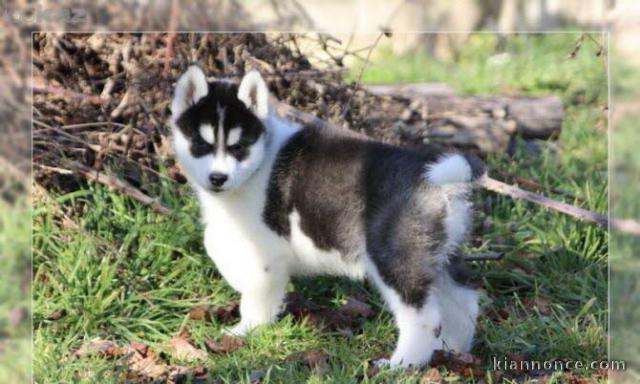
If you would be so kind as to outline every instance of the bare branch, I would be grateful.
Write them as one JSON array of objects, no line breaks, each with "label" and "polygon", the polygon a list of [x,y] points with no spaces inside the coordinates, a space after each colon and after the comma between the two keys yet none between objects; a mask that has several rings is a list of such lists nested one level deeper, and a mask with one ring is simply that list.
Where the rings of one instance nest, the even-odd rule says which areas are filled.
[{"label": "bare branch", "polygon": [[170,209],[157,200],[145,194],[125,181],[113,176],[97,171],[78,162],[69,162],[67,165],[84,177],[88,179],[104,185],[118,192],[128,196],[150,207],[155,211],[162,214],[170,214]]}]

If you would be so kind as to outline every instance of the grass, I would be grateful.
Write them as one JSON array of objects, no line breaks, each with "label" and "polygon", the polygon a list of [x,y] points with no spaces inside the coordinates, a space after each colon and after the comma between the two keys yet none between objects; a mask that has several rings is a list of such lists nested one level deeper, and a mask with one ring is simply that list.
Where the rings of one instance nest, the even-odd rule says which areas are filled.
[{"label": "grass", "polygon": [[[124,378],[123,363],[98,358],[76,359],[71,353],[89,338],[100,337],[124,343],[135,339],[162,351],[167,351],[167,341],[186,325],[198,347],[207,339],[218,336],[225,323],[188,320],[189,309],[202,304],[221,305],[239,297],[220,277],[203,251],[196,201],[185,187],[163,182],[149,187],[175,210],[169,215],[160,216],[137,203],[96,185],[64,195],[53,195],[50,201],[39,200],[34,215],[34,376],[39,383],[84,382],[118,383]],[[524,353],[532,360],[599,360],[607,358],[607,275],[608,237],[605,230],[535,206],[484,192],[474,196],[479,208],[490,204],[489,214],[479,213],[478,223],[491,221],[491,228],[472,249],[477,251],[498,250],[506,254],[500,262],[475,263],[472,271],[483,283],[482,311],[500,311],[507,319],[495,322],[487,316],[480,317],[473,353],[481,357],[486,368],[490,370],[492,358]],[[495,36],[475,36],[455,62],[440,63],[422,54],[397,58],[384,51],[363,76],[367,82],[410,81],[445,81],[463,93],[486,93],[557,94],[566,102],[566,117],[558,145],[561,150],[558,159],[548,153],[535,159],[518,152],[512,159],[501,153],[488,157],[489,166],[540,181],[546,186],[569,192],[581,200],[569,202],[604,213],[607,209],[607,157],[606,132],[602,128],[602,106],[606,104],[606,70],[587,43],[573,61],[565,58],[573,48],[577,35],[554,35],[513,38],[506,47],[512,58],[498,69],[488,69],[487,59],[499,51]],[[338,306],[352,290],[365,290],[373,307],[380,310],[378,318],[365,322],[363,333],[350,337],[319,331],[288,316],[249,339],[247,347],[227,355],[209,357],[204,364],[222,382],[249,382],[251,371],[264,370],[263,382],[351,383],[357,378],[373,383],[419,383],[420,372],[385,371],[372,378],[367,378],[366,360],[392,350],[396,335],[392,319],[375,292],[367,285],[324,277],[295,281],[290,287],[321,303]],[[284,360],[290,353],[318,348],[331,355],[329,371],[321,375],[298,363]],[[70,213],[77,227],[62,224],[56,212],[61,208]],[[45,319],[50,313],[63,307],[68,314],[56,322]],[[549,306],[530,304],[535,297]],[[452,374],[448,381],[466,381]]]},{"label": "grass", "polygon": [[[637,197],[640,189],[636,181],[640,176],[640,155],[633,145],[638,139],[637,120],[640,115],[637,106],[638,86],[640,79],[636,69],[621,58],[611,58],[615,64],[612,69],[614,103],[619,109],[619,117],[612,128],[612,144],[613,152],[611,157],[612,175],[611,198],[612,204],[611,209],[614,216],[640,219],[640,204]],[[611,314],[611,358],[627,358],[629,369],[619,382],[636,383],[640,377],[640,338],[638,334],[638,324],[640,324],[640,285],[637,280],[640,273],[640,260],[638,253],[640,238],[613,232],[611,239],[611,272],[610,276]]]},{"label": "grass", "polygon": [[0,376],[7,382],[15,383],[28,381],[30,376],[31,357],[31,333],[27,314],[21,323],[16,326],[10,323],[8,314],[20,308],[28,311],[30,307],[29,298],[30,294],[28,280],[30,264],[30,247],[29,236],[31,229],[31,220],[28,204],[22,200],[11,206],[0,199]]}]

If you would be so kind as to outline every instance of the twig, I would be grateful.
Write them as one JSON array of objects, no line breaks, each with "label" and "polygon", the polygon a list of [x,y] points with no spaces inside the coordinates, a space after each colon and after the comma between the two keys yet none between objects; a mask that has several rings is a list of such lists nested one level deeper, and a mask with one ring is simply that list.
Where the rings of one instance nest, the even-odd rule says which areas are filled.
[{"label": "twig", "polygon": [[32,89],[36,93],[44,93],[55,94],[64,97],[68,98],[82,101],[84,100],[97,105],[103,105],[108,104],[110,100],[98,96],[85,94],[73,91],[63,88],[54,87],[46,85],[33,85]]},{"label": "twig", "polygon": [[465,254],[464,256],[464,260],[469,261],[494,261],[502,259],[504,257],[504,253],[492,252],[485,252],[483,253],[473,253]]},{"label": "twig", "polygon": [[566,214],[575,218],[607,227],[611,223],[611,227],[620,231],[636,235],[640,235],[640,224],[636,221],[628,219],[610,219],[605,215],[577,207],[561,202],[547,198],[541,195],[526,191],[491,178],[486,176],[477,181],[479,185],[488,190],[509,196],[515,199],[522,199]]},{"label": "twig", "polygon": [[[358,78],[354,86],[353,92],[350,96],[345,106],[341,116],[343,120],[348,112],[354,95],[357,88],[361,87],[360,86],[363,74],[366,67],[369,64],[371,55],[373,51],[383,36],[390,37],[392,35],[390,26],[400,10],[406,3],[408,1],[404,0],[398,3],[398,4],[392,12],[384,25],[380,27],[381,31],[374,42],[370,47],[367,53],[367,55],[358,74]],[[355,55],[356,53],[352,50],[351,54]]]},{"label": "twig", "polygon": [[564,196],[567,198],[577,200],[581,202],[585,202],[583,198],[576,196],[568,192],[560,190],[556,188],[552,187],[548,187],[539,182],[535,180],[530,179],[514,175],[508,172],[499,170],[495,172],[497,172],[501,177],[508,178],[515,181],[516,183],[536,190],[543,191],[547,188],[550,192]]},{"label": "twig", "polygon": [[110,175],[105,174],[77,162],[69,162],[68,166],[86,178],[109,187],[120,193],[122,193],[149,206],[158,213],[165,214],[170,214],[170,209],[155,199],[145,194],[128,183],[127,182]]},{"label": "twig", "polygon": [[371,55],[373,51],[378,44],[382,37],[386,35],[386,31],[382,31],[377,37],[373,44],[371,46],[368,52],[364,62],[359,72],[358,78],[356,82],[353,87],[353,90],[346,103],[341,116],[343,120],[344,120],[350,108],[351,103],[354,95],[355,95],[356,91],[360,86],[362,78],[364,71],[370,60]]},{"label": "twig", "polygon": [[550,199],[538,194],[533,193],[491,178],[487,175],[478,180],[478,184],[488,190],[509,196],[515,199],[521,199],[556,210],[582,220],[596,223],[605,226],[609,223],[607,216],[591,211],[587,210],[554,200]]},{"label": "twig", "polygon": [[177,0],[172,0],[170,12],[170,16],[168,28],[169,32],[167,36],[166,50],[165,52],[164,63],[163,76],[165,77],[169,75],[174,54],[174,42],[176,38],[176,29],[180,10],[179,5]]}]

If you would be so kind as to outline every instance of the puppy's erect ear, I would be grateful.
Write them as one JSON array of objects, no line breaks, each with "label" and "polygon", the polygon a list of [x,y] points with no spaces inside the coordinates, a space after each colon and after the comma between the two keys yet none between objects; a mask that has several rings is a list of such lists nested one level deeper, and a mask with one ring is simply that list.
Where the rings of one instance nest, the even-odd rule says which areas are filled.
[{"label": "puppy's erect ear", "polygon": [[187,71],[183,74],[177,82],[172,103],[172,116],[175,120],[189,107],[208,94],[208,83],[202,70],[198,66],[194,65],[189,67]]},{"label": "puppy's erect ear", "polygon": [[237,97],[246,105],[248,109],[252,111],[259,119],[265,119],[268,115],[268,104],[269,92],[266,84],[259,72],[255,70],[252,70],[245,74],[239,86]]}]

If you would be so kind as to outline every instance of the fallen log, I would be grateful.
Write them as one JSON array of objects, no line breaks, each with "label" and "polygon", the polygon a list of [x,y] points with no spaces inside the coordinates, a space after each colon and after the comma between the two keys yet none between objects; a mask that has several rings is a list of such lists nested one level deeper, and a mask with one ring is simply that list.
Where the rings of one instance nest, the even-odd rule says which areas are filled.
[{"label": "fallen log", "polygon": [[408,84],[402,85],[365,86],[368,91],[379,96],[388,96],[405,99],[410,106],[403,114],[408,126],[399,133],[411,141],[426,141],[434,137],[446,137],[447,142],[458,146],[473,147],[485,153],[506,150],[514,134],[518,133],[526,139],[548,139],[559,135],[564,115],[563,102],[557,97],[465,96],[455,95],[451,89],[441,84]]}]

